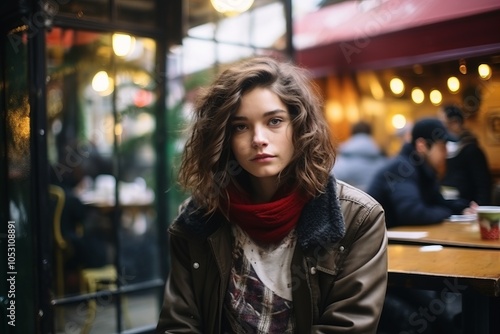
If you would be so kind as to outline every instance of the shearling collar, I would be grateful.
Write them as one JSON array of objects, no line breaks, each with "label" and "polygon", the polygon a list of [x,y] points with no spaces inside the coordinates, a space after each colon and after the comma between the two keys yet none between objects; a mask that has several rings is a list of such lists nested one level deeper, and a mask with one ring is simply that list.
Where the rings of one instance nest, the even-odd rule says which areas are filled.
[{"label": "shearling collar", "polygon": [[309,249],[318,246],[323,246],[327,244],[334,243],[341,239],[345,233],[345,226],[336,189],[337,185],[335,179],[331,176],[325,192],[307,203],[303,210],[302,214],[296,229],[299,245],[304,249]]},{"label": "shearling collar", "polygon": [[[325,193],[316,197],[306,204],[302,212],[301,217],[296,228],[298,244],[304,249],[311,249],[317,246],[321,246],[334,243],[340,240],[345,234],[345,226],[336,189],[337,183],[331,175]],[[192,236],[200,238],[207,238],[224,224],[229,222],[220,214],[214,214],[210,216],[205,216],[203,211],[190,199],[178,217],[170,228],[172,230],[180,230]]]}]

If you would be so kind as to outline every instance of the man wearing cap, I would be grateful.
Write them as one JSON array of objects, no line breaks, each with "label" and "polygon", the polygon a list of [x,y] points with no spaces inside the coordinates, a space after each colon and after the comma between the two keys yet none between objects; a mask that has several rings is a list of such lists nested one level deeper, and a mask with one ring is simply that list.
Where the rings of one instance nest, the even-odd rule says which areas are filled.
[{"label": "man wearing cap", "polygon": [[399,154],[388,162],[376,175],[368,188],[367,192],[379,202],[385,210],[387,228],[403,225],[422,225],[438,223],[453,214],[459,214],[469,207],[469,201],[459,199],[451,201],[445,200],[441,194],[439,180],[444,176],[446,169],[446,159],[447,155],[446,142],[454,139],[448,132],[442,122],[436,118],[424,118],[414,124],[411,134],[411,141],[403,145]]},{"label": "man wearing cap", "polygon": [[457,142],[448,142],[447,147],[447,166],[445,175],[441,181],[442,189],[448,189],[447,194],[455,194],[456,199],[459,197],[467,200],[476,202],[479,205],[491,205],[492,197],[492,180],[486,156],[480,147],[476,137],[469,131],[465,128],[464,119],[464,115],[459,107],[448,103],[438,110],[438,118],[442,121],[449,132],[457,138]]}]

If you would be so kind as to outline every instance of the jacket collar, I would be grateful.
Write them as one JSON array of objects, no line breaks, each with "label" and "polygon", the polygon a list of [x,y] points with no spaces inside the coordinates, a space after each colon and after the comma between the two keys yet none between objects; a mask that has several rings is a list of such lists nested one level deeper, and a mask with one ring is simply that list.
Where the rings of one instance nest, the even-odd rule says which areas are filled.
[{"label": "jacket collar", "polygon": [[310,201],[304,208],[300,219],[296,229],[298,241],[299,245],[304,249],[309,249],[334,243],[340,240],[345,235],[345,226],[337,193],[337,184],[333,176],[330,176],[325,192]]},{"label": "jacket collar", "polygon": [[[318,246],[325,246],[339,241],[345,235],[345,226],[337,193],[337,184],[333,176],[330,176],[325,192],[314,198],[305,205],[296,229],[298,244],[304,249],[312,249]],[[191,198],[186,203],[181,213],[174,223],[171,229],[178,229],[196,237],[205,238],[209,236],[222,226],[227,221],[220,212],[206,217],[204,210],[200,209]]]}]

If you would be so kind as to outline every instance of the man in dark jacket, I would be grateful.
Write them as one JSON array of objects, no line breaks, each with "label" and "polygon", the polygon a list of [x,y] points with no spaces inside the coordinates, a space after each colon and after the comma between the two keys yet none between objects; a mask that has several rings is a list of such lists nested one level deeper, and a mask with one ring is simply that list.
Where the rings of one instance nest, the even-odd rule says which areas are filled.
[{"label": "man in dark jacket", "polygon": [[388,162],[375,176],[367,192],[381,204],[385,211],[386,217],[386,223],[388,228],[401,225],[422,225],[438,223],[453,214],[459,214],[469,206],[469,201],[460,199],[452,201],[445,200],[440,191],[439,178],[444,175],[446,168],[446,142],[453,139],[446,129],[441,121],[435,118],[427,118],[417,121],[412,130],[412,138],[410,143],[404,144],[399,154]]},{"label": "man in dark jacket", "polygon": [[448,153],[446,174],[441,181],[441,185],[448,190],[448,194],[455,195],[451,198],[461,198],[475,202],[479,205],[491,205],[492,189],[492,180],[486,157],[484,153],[478,144],[477,138],[464,127],[464,115],[461,109],[454,105],[446,105],[438,111],[438,116],[443,122],[449,132],[459,140],[456,142],[449,142],[447,145]]}]

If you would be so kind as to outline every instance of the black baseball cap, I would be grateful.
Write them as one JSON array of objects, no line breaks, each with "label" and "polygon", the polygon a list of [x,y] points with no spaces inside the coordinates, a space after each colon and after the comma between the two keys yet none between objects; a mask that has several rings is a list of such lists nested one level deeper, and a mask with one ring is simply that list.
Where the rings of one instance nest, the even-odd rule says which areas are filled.
[{"label": "black baseball cap", "polygon": [[418,138],[422,138],[430,142],[434,143],[438,141],[444,141],[442,142],[452,141],[456,141],[456,138],[451,135],[447,130],[443,123],[439,119],[435,118],[426,118],[418,120],[413,126],[412,131],[412,143],[414,143]]}]

